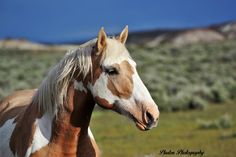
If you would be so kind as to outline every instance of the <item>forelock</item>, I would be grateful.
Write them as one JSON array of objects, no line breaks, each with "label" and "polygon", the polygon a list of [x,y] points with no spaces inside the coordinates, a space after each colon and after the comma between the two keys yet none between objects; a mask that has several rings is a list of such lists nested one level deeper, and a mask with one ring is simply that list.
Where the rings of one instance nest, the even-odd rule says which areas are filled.
[{"label": "forelock", "polygon": [[118,64],[125,60],[129,60],[127,59],[131,58],[129,53],[124,44],[120,43],[118,40],[114,39],[107,38],[107,46],[104,52],[104,56],[102,61],[101,64],[106,65],[110,65],[115,63],[119,63]]}]

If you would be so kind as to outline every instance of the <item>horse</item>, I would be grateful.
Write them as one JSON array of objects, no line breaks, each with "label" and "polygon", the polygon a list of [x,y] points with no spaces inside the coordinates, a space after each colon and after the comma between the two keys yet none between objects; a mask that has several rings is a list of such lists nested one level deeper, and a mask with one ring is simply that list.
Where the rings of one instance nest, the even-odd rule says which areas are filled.
[{"label": "horse", "polygon": [[0,156],[3,157],[81,157],[97,157],[101,154],[97,146],[89,126],[92,112],[96,103],[106,109],[114,111],[129,118],[136,124],[137,128],[143,131],[146,131],[156,127],[159,119],[159,112],[158,107],[152,98],[148,90],[140,78],[136,69],[136,63],[131,57],[125,45],[128,35],[128,28],[127,25],[117,37],[108,37],[103,27],[100,30],[97,38],[91,40],[81,45],[76,49],[68,51],[64,57],[51,69],[38,88],[33,90],[25,90],[16,92],[2,100],[0,104]]}]

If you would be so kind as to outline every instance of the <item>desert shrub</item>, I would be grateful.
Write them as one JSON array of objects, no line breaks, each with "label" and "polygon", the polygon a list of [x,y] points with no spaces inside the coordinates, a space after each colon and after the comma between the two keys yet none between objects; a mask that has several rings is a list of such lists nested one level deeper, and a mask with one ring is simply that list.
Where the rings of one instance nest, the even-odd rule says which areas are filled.
[{"label": "desert shrub", "polygon": [[[183,46],[184,47],[175,47],[169,44],[165,44],[157,47],[148,48],[144,45],[128,45],[128,49],[130,50],[132,56],[136,62],[138,71],[142,79],[161,110],[168,111],[172,111],[194,109],[204,109],[207,105],[208,102],[224,102],[228,100],[236,98],[236,74],[235,70],[236,64],[236,48],[235,39],[221,42],[208,44],[201,43]],[[39,52],[35,51],[9,50],[0,49],[0,99],[4,96],[17,89],[37,88],[42,80],[44,78],[51,66],[55,64],[64,54],[64,52],[57,52],[41,51]]]},{"label": "desert shrub", "polygon": [[232,137],[236,138],[236,132],[233,132],[232,135]]},{"label": "desert shrub", "polygon": [[232,99],[236,99],[236,84],[233,85],[229,87],[230,98]]},{"label": "desert shrub", "polygon": [[62,52],[54,53],[46,51],[38,52],[19,50],[6,50],[0,49],[0,56],[1,54],[0,61],[0,99],[8,95],[12,92],[16,90],[32,88],[37,88],[45,76],[51,66],[57,62],[61,57],[64,53]]},{"label": "desert shrub", "polygon": [[[212,101],[214,99],[214,95],[212,93],[211,89],[205,85],[194,85],[190,86],[190,85],[184,89],[184,92],[191,93],[193,93],[191,94],[195,97],[200,98],[204,101]],[[197,99],[196,101],[198,101]]]},{"label": "desert shrub", "polygon": [[163,111],[167,111],[168,112],[172,110],[170,105],[169,104],[169,98],[168,96],[165,92],[161,91],[163,92],[157,92],[152,94],[153,98],[157,104],[159,109],[159,110]]},{"label": "desert shrub", "polygon": [[173,111],[186,110],[190,107],[188,106],[190,101],[191,101],[191,95],[190,95],[186,93],[181,93],[179,94],[175,95],[177,96],[173,96],[170,98],[170,102],[171,110]]},{"label": "desert shrub", "polygon": [[222,84],[223,83],[217,82],[211,87],[211,91],[213,96],[213,101],[218,103],[223,102],[224,102],[230,98],[229,92],[227,90]]},{"label": "desert shrub", "polygon": [[232,126],[232,122],[231,117],[227,114],[226,114],[222,116],[218,119],[218,123],[220,127],[221,128],[230,128]]},{"label": "desert shrub", "polygon": [[200,129],[214,129],[219,128],[219,126],[217,122],[218,121],[207,121],[199,119],[198,121],[197,119],[197,123],[199,124]]},{"label": "desert shrub", "polygon": [[225,87],[228,91],[228,95],[230,98],[231,99],[235,99],[236,97],[236,80],[232,78],[228,78],[228,79],[223,80],[223,83]]},{"label": "desert shrub", "polygon": [[180,93],[175,96],[172,96],[169,101],[170,105],[172,111],[187,110],[192,109],[198,109],[202,110],[206,108],[208,105],[208,104],[205,100],[198,96],[191,93],[180,92]]},{"label": "desert shrub", "polygon": [[[1,87],[0,89],[0,98],[2,98],[5,96],[5,92]],[[1,102],[1,99],[0,100]]]},{"label": "desert shrub", "polygon": [[207,121],[206,120],[198,119],[197,122],[198,123],[200,128],[203,129],[224,129],[232,127],[232,122],[231,117],[227,114],[225,114],[223,115],[219,118],[215,120],[211,120]]},{"label": "desert shrub", "polygon": [[207,101],[206,101],[200,97],[198,96],[193,96],[188,105],[188,108],[191,109],[198,109],[202,110],[207,108],[208,104]]},{"label": "desert shrub", "polygon": [[225,139],[236,138],[236,132],[229,132],[231,133],[227,132],[223,132],[220,137],[220,139]]}]

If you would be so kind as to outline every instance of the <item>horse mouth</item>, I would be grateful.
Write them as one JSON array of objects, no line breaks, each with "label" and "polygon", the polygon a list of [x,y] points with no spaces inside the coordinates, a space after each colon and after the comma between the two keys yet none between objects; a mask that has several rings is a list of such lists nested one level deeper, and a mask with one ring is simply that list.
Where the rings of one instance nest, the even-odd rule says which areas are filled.
[{"label": "horse mouth", "polygon": [[137,128],[142,131],[146,131],[152,129],[149,127],[145,124],[139,120],[132,114],[129,112],[125,110],[120,108],[117,104],[116,102],[113,107],[113,110],[118,113],[122,115],[124,115],[130,119],[135,123]]},{"label": "horse mouth", "polygon": [[144,131],[150,130],[149,126],[148,128],[147,126],[148,125],[146,125],[142,122],[137,119],[132,115],[130,116],[132,120],[133,120],[136,125],[136,126],[139,130]]}]

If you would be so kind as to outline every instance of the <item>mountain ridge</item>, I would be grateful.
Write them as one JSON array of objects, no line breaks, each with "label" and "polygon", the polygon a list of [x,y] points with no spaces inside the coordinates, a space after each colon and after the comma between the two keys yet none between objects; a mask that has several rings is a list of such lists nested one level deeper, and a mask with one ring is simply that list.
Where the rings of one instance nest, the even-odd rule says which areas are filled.
[{"label": "mountain ridge", "polygon": [[[204,27],[187,28],[179,29],[160,29],[148,30],[144,31],[130,32],[127,42],[128,45],[141,45],[151,47],[155,47],[161,44],[167,44],[165,43],[171,44],[175,46],[181,46],[200,42],[207,43],[222,41],[228,39],[232,39],[236,38],[236,19],[235,21],[223,22],[224,23],[214,24]],[[64,51],[72,48],[76,48],[80,44],[85,41],[66,42],[61,44],[49,44],[33,42],[26,39],[2,39],[0,42],[0,48],[9,49],[33,50],[60,50]]]},{"label": "mountain ridge", "polygon": [[136,44],[152,46],[157,46],[164,43],[168,43],[173,44],[179,46],[187,44],[195,43],[200,42],[208,42],[221,41],[227,39],[231,39],[236,38],[236,21],[228,21],[230,22],[226,22],[217,24],[213,24],[208,26],[202,27],[189,28],[179,29],[158,29],[139,32],[130,32],[128,40],[128,44]]}]

